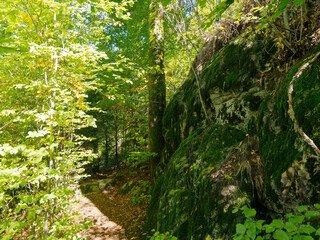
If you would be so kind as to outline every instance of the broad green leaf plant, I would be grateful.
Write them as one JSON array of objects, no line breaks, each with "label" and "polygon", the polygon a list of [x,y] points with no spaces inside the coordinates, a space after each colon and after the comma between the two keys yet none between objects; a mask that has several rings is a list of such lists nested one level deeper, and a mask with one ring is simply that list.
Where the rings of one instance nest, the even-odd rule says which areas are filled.
[{"label": "broad green leaf plant", "polygon": [[[108,18],[110,11],[126,18],[126,3],[118,4],[105,1],[46,0],[5,0],[0,2],[0,13],[2,17],[0,23],[0,239],[80,239],[80,228],[73,219],[73,214],[69,206],[70,198],[74,192],[73,184],[79,178],[82,171],[81,166],[94,157],[95,155],[81,146],[90,139],[79,134],[80,129],[90,126],[95,126],[95,119],[87,114],[89,107],[85,100],[87,91],[96,89],[98,80],[95,73],[106,68],[100,61],[108,57],[97,49],[94,42],[99,38],[106,37],[103,33],[103,27],[109,24],[116,24]],[[95,15],[100,17],[94,21],[89,22]]]},{"label": "broad green leaf plant", "polygon": [[[284,220],[280,219],[273,219],[272,222],[268,224],[265,220],[255,220],[256,213],[256,209],[251,209],[246,206],[241,208],[242,212],[246,218],[246,221],[242,224],[243,223],[236,224],[236,234],[232,236],[234,240],[247,240],[254,239],[261,240],[266,239],[289,240],[293,239],[296,240],[308,240],[319,239],[320,233],[319,223],[320,215],[320,204],[314,204],[311,209],[306,206],[299,206],[297,209],[298,213],[294,214],[290,213],[286,215]],[[238,209],[234,209],[234,213],[238,211]]]}]

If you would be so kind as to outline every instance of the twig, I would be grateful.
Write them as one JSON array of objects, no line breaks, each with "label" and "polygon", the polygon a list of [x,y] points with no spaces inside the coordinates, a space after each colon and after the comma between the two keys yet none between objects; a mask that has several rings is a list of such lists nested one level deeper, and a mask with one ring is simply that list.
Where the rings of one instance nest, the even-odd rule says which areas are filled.
[{"label": "twig", "polygon": [[1,127],[0,126],[0,130],[4,129],[4,128],[13,122],[14,122],[14,121],[16,117],[20,116],[22,112],[21,112],[15,117],[14,118],[14,119],[13,119]]},{"label": "twig", "polygon": [[191,60],[190,53],[188,47],[187,48],[188,57],[191,67],[191,68],[195,76],[197,84],[198,92],[201,105],[205,115],[206,121],[207,119],[208,124],[212,124],[212,122],[207,113],[206,107],[201,94],[200,83],[199,84],[200,80],[199,77],[195,69]]},{"label": "twig", "polygon": [[0,130],[1,130],[7,126],[8,125],[12,123],[13,121],[13,120],[7,123],[3,126],[0,128]]}]

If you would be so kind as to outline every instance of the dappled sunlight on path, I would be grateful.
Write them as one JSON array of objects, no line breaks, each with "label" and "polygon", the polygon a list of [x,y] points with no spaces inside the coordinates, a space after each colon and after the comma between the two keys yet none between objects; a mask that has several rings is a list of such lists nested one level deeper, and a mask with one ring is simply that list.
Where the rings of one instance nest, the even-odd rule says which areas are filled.
[{"label": "dappled sunlight on path", "polygon": [[79,212],[80,214],[77,219],[86,219],[92,221],[92,225],[83,233],[82,237],[89,237],[90,240],[127,240],[124,229],[117,224],[109,220],[109,218],[102,213],[91,201],[91,200],[84,196],[81,196],[79,202],[74,205],[74,210]]},{"label": "dappled sunlight on path", "polygon": [[[80,184],[98,181],[105,179],[113,179],[112,183],[106,186],[101,193],[94,193],[83,195],[77,190],[74,198],[79,202],[73,205],[73,211],[77,212],[80,214],[76,219],[77,222],[81,222],[92,221],[92,226],[90,226],[88,230],[83,230],[82,236],[95,240],[137,240],[146,239],[146,234],[144,234],[144,223],[148,207],[148,197],[141,198],[137,202],[137,198],[143,193],[145,197],[149,188],[145,188],[144,192],[139,191],[135,198],[131,191],[127,192],[122,192],[122,188],[126,183],[135,182],[134,190],[137,190],[141,182],[149,184],[150,172],[148,169],[139,169],[135,172],[131,169],[125,166],[116,171],[104,174],[96,174],[88,179],[86,179]],[[136,202],[133,203],[132,199],[136,198]],[[75,187],[79,189],[79,185]]]}]

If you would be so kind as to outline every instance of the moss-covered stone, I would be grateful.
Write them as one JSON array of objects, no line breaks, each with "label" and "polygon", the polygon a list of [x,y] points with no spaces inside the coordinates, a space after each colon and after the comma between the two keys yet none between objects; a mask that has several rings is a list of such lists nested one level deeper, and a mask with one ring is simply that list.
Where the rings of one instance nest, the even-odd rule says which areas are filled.
[{"label": "moss-covered stone", "polygon": [[100,193],[104,190],[106,186],[110,185],[113,183],[113,179],[102,179],[102,180],[87,182],[80,185],[80,189],[83,195],[84,194],[89,194]]},{"label": "moss-covered stone", "polygon": [[[281,174],[287,170],[292,164],[294,160],[302,160],[303,154],[312,150],[303,141],[301,137],[294,128],[292,121],[289,117],[288,112],[288,98],[287,93],[290,82],[301,66],[309,60],[308,56],[292,68],[287,75],[280,87],[276,92],[276,98],[272,100],[272,105],[269,98],[264,100],[259,109],[258,120],[258,130],[260,150],[261,150],[267,178],[267,185],[266,194],[269,198],[268,202],[279,202],[281,187]],[[320,97],[319,93],[320,85],[318,61],[312,64],[308,70],[304,71],[296,82],[294,86],[293,98],[295,115],[302,128],[313,140],[319,147],[320,141],[319,135],[320,129]],[[313,164],[314,160],[310,159],[308,164],[310,172],[313,178],[310,182],[317,182],[318,176],[313,176]],[[316,198],[313,192],[309,198]],[[320,51],[319,46],[313,51]],[[300,201],[298,198],[296,201]]]},{"label": "moss-covered stone", "polygon": [[163,124],[165,129],[166,155],[166,162],[178,148],[180,143],[191,134],[194,130],[207,124],[203,107],[200,101],[198,85],[197,81],[199,80],[200,91],[207,113],[212,122],[217,122],[221,124],[238,125],[242,128],[246,127],[254,112],[256,112],[265,93],[259,86],[259,80],[261,72],[265,67],[265,63],[271,58],[273,51],[268,41],[257,41],[249,43],[242,41],[239,37],[239,40],[234,41],[216,54],[204,69],[197,80],[192,73],[174,96],[164,112]]},{"label": "moss-covered stone", "polygon": [[[224,127],[219,125],[215,125],[209,128],[198,128],[181,143],[179,148],[173,155],[170,160],[166,173],[159,177],[153,189],[153,197],[150,205],[148,222],[155,228],[157,225],[157,230],[165,232],[172,229],[173,234],[181,239],[189,239],[193,236],[196,239],[203,239],[207,233],[211,231],[217,222],[212,221],[219,204],[219,198],[222,188],[215,189],[211,188],[214,184],[211,175],[211,171],[215,168],[219,168],[222,160],[227,156],[229,148],[239,143],[246,136],[243,130],[232,127]],[[224,225],[224,231],[228,231],[229,226],[227,216],[225,220],[218,224]],[[237,194],[242,197],[240,191]]]},{"label": "moss-covered stone", "polygon": [[[215,238],[229,239],[234,230],[236,223],[241,220],[241,216],[232,214],[232,208],[246,203],[257,208],[258,214],[267,216],[284,211],[291,206],[281,202],[281,174],[291,166],[294,160],[301,160],[303,154],[311,150],[296,132],[288,115],[287,90],[290,82],[297,71],[309,58],[303,59],[286,74],[280,75],[272,70],[269,75],[277,77],[266,81],[275,83],[262,88],[260,76],[271,57],[274,49],[265,40],[246,43],[239,38],[220,50],[203,69],[199,81],[201,95],[208,115],[214,124],[208,127],[200,100],[198,85],[193,75],[188,78],[173,98],[166,109],[163,121],[165,130],[166,149],[161,173],[152,189],[152,197],[147,220],[147,230],[155,229],[161,232],[169,232],[181,239],[204,239],[208,234]],[[319,61],[313,63],[300,77],[296,83],[293,95],[296,116],[304,131],[320,146],[320,96]],[[319,175],[313,174],[314,160],[308,160],[307,166],[311,176],[309,195],[310,202],[320,198],[316,190],[319,186]],[[319,51],[320,47],[314,50]]]}]

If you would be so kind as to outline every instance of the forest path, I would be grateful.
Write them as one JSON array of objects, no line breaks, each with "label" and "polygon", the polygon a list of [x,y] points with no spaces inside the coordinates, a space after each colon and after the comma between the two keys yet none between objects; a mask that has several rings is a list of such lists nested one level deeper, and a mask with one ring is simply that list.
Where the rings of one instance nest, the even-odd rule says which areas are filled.
[{"label": "forest path", "polygon": [[148,199],[143,199],[139,204],[133,204],[132,201],[133,193],[120,193],[120,188],[126,183],[131,182],[148,181],[150,178],[150,172],[146,170],[131,171],[133,170],[129,168],[123,167],[116,172],[93,176],[86,181],[94,181],[106,178],[114,178],[114,183],[105,188],[102,193],[97,193],[79,196],[79,202],[74,205],[74,210],[79,212],[80,216],[76,218],[82,221],[86,219],[92,221],[92,225],[83,233],[83,237],[89,237],[90,240],[133,240],[144,239],[143,232],[144,221],[145,219],[148,206]]},{"label": "forest path", "polygon": [[74,210],[79,212],[80,215],[76,218],[82,220],[86,219],[87,220],[92,221],[92,225],[82,234],[82,237],[89,237],[90,240],[127,240],[125,234],[125,230],[120,226],[111,220],[106,216],[96,207],[92,201],[85,196],[80,196],[79,202],[74,205]]}]

